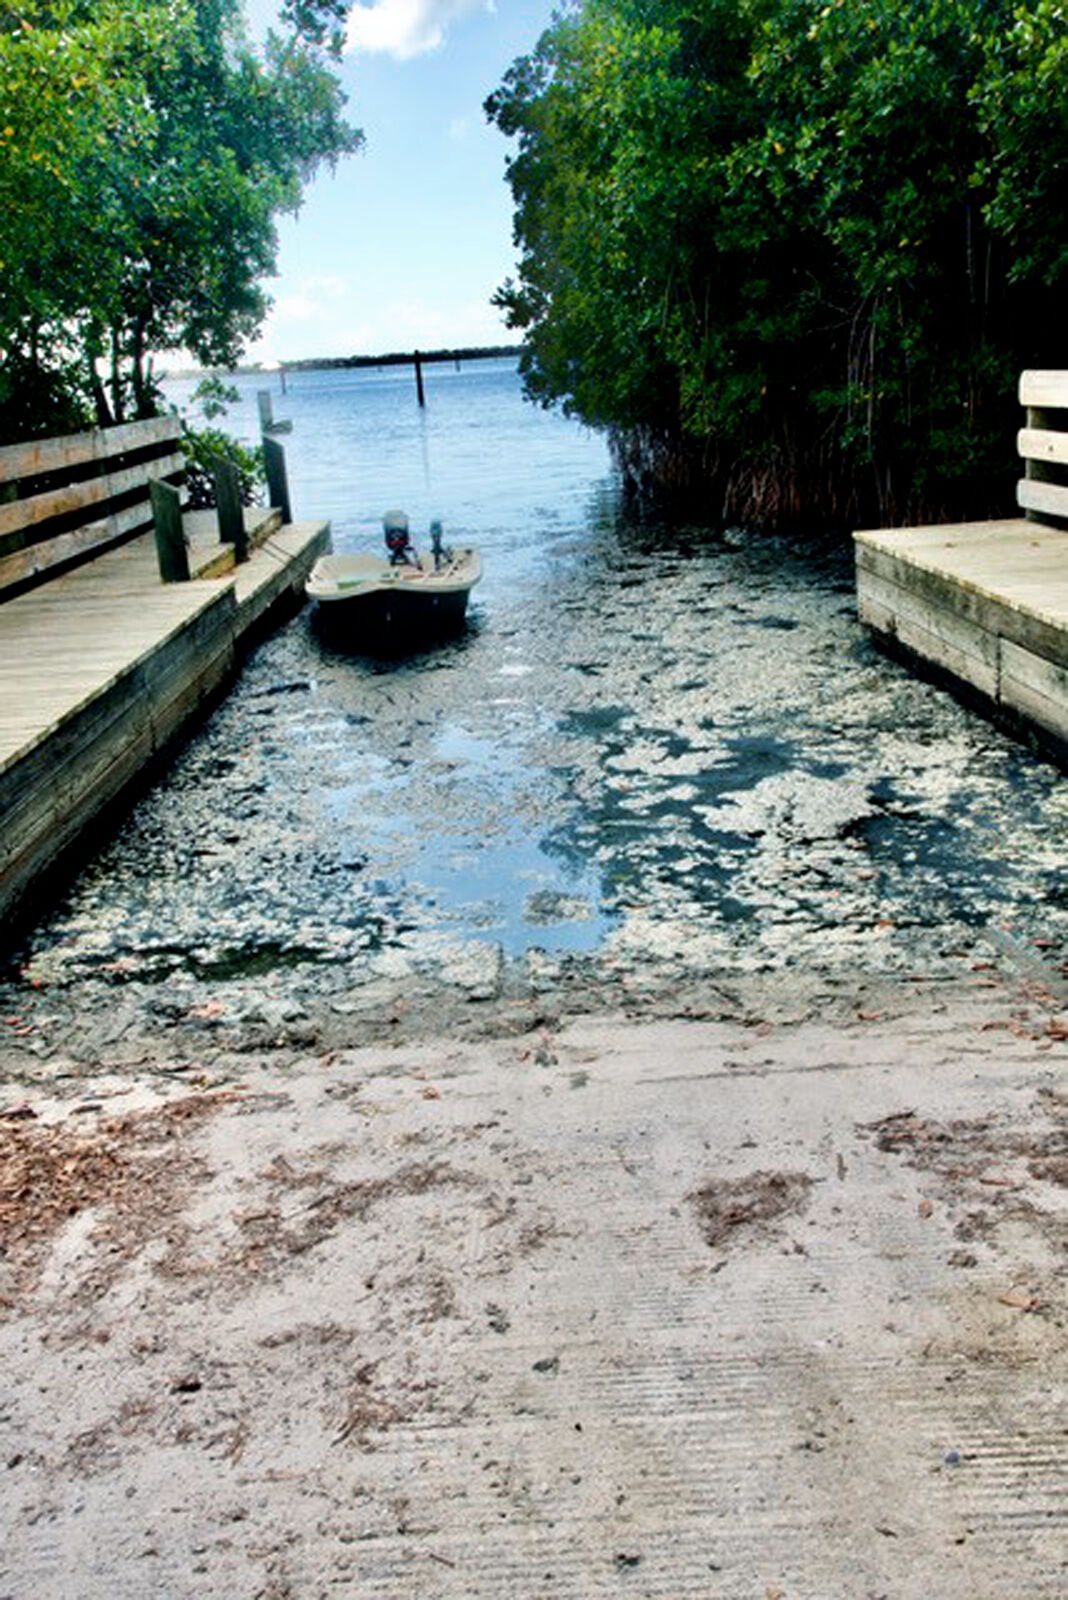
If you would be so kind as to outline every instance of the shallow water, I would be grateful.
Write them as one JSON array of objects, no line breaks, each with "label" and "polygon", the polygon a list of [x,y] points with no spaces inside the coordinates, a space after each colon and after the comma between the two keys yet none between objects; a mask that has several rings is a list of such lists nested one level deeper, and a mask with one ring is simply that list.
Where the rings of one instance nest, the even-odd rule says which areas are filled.
[{"label": "shallow water", "polygon": [[[231,695],[36,930],[21,959],[43,984],[91,979],[169,986],[270,984],[278,994],[384,977],[400,983],[434,974],[476,988],[517,958],[547,978],[564,962],[669,983],[692,973],[816,969],[830,973],[939,971],[1012,949],[1056,962],[1068,923],[1068,796],[1059,773],[874,650],[856,621],[847,553],[629,520],[622,515],[602,440],[522,401],[511,361],[428,369],[428,411],[419,415],[410,371],[295,374],[274,409],[295,424],[286,443],[296,515],[332,518],[337,549],[378,546],[380,513],[401,504],[418,530],[440,515],[450,536],[482,547],[486,575],[462,638],[421,656],[383,663],[324,644],[306,611],[255,652]],[[255,382],[242,379],[246,397],[230,423],[251,432]]]}]

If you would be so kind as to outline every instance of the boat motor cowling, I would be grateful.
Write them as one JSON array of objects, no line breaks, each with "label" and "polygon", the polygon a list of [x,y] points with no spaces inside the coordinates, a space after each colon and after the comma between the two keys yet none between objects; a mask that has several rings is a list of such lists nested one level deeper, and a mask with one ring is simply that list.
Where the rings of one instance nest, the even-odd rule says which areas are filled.
[{"label": "boat motor cowling", "polygon": [[409,531],[409,519],[403,511],[388,511],[383,518],[383,526],[385,542],[390,554],[391,563],[396,564],[414,562],[415,554],[410,542]]}]

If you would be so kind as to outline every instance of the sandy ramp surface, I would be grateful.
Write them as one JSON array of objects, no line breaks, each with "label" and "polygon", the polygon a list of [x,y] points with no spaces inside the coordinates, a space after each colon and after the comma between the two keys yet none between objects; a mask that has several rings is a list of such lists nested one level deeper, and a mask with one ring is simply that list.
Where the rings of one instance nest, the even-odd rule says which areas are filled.
[{"label": "sandy ramp surface", "polygon": [[340,1051],[280,1063],[267,1056],[214,1079],[96,1081],[92,1103],[40,1092],[6,1105],[0,1197],[5,1314],[0,1330],[0,1595],[15,1600],[182,1600],[186,1597],[581,1600],[645,1596],[676,1600],[1034,1600],[1068,1593],[1065,1469],[1065,1183],[1068,1178],[1068,1085],[1059,1033],[992,1027],[977,999],[894,1019],[775,1027],[709,1022],[586,1020],[516,1038]]}]

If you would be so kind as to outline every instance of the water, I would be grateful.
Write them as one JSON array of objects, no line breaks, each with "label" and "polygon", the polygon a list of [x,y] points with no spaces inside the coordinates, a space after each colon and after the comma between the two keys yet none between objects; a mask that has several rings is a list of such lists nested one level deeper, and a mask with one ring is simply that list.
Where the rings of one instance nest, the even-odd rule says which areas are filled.
[{"label": "water", "polygon": [[[428,654],[386,663],[327,647],[303,614],[255,652],[233,693],[35,931],[23,960],[38,984],[140,983],[161,1003],[177,988],[232,992],[269,981],[275,994],[324,993],[378,980],[489,989],[516,962],[543,984],[581,968],[594,986],[609,973],[664,986],[709,973],[802,970],[842,974],[965,971],[1009,950],[1051,965],[1060,959],[1068,919],[1067,798],[1058,773],[874,650],[855,620],[848,553],[626,519],[601,438],[522,402],[512,360],[427,368],[428,410],[417,411],[411,370],[296,373],[274,398],[276,415],[294,421],[286,447],[296,515],[332,519],[336,549],[378,547],[382,511],[401,505],[419,534],[438,515],[451,538],[480,545],[486,568],[464,637]],[[228,425],[252,437],[260,379],[246,379]]]}]

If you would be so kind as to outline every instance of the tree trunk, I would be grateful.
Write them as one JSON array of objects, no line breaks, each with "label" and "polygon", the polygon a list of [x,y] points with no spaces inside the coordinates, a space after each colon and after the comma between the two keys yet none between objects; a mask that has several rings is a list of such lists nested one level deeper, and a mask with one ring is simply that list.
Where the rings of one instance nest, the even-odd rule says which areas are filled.
[{"label": "tree trunk", "polygon": [[104,385],[99,374],[97,363],[101,352],[99,344],[95,339],[90,338],[87,342],[85,357],[89,382],[96,418],[97,426],[103,428],[111,425],[114,420],[108,401]]},{"label": "tree trunk", "polygon": [[125,409],[123,377],[121,367],[121,354],[118,328],[113,328],[111,332],[111,365],[110,386],[114,418],[117,423],[125,422]]},{"label": "tree trunk", "polygon": [[135,323],[132,340],[131,381],[137,420],[149,419],[157,414],[149,375],[145,367],[145,325],[140,316]]}]

